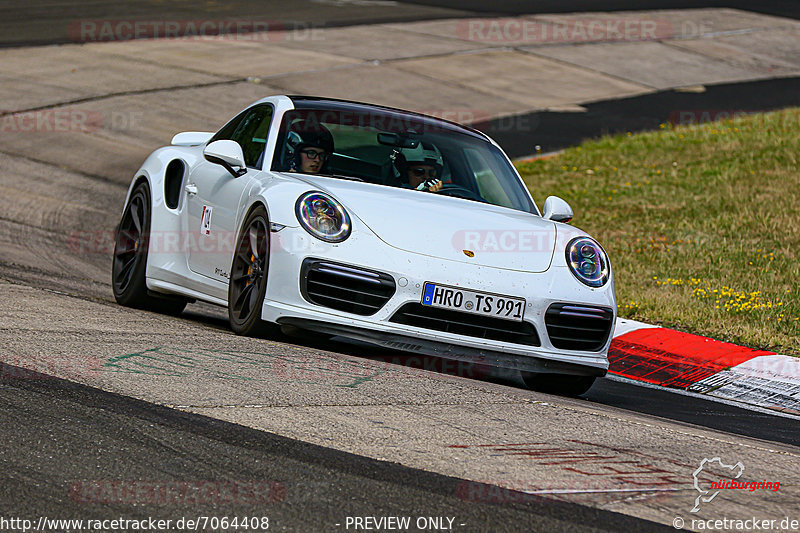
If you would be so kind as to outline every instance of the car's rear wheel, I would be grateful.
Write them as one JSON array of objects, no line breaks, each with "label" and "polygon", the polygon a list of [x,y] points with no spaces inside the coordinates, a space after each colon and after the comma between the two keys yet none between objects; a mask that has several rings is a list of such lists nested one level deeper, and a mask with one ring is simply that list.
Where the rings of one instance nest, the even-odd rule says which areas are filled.
[{"label": "car's rear wheel", "polygon": [[180,314],[188,301],[179,297],[156,297],[148,292],[145,279],[148,253],[151,217],[150,191],[147,182],[141,182],[133,191],[115,233],[115,245],[112,266],[112,287],[115,299],[120,305],[151,310],[173,314]]},{"label": "car's rear wheel", "polygon": [[237,243],[231,269],[228,294],[228,302],[229,320],[232,330],[239,335],[256,336],[273,333],[276,327],[261,320],[261,311],[266,290],[269,261],[270,237],[268,216],[264,206],[259,206],[252,210],[243,224]]},{"label": "car's rear wheel", "polygon": [[524,372],[521,372],[522,378],[526,386],[531,389],[540,392],[570,396],[577,396],[586,393],[592,386],[596,378],[593,376],[584,376],[561,374]]}]

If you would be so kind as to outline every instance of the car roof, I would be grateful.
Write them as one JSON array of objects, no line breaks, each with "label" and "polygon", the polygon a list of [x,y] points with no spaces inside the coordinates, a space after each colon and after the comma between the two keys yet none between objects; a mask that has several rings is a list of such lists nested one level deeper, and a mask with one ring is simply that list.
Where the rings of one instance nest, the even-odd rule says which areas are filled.
[{"label": "car roof", "polygon": [[482,132],[474,128],[445,119],[411,111],[380,105],[332,98],[301,95],[287,95],[292,101],[296,109],[322,109],[341,112],[351,112],[362,111],[370,109],[412,117],[424,124],[433,126],[437,128],[451,130],[455,132],[470,134],[491,142],[490,138]]}]

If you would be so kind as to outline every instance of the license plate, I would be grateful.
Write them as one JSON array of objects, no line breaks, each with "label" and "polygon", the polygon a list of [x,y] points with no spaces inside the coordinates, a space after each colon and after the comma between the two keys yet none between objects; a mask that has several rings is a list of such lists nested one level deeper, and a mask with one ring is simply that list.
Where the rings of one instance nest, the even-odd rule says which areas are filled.
[{"label": "license plate", "polygon": [[502,295],[470,290],[426,282],[424,286],[421,303],[422,305],[465,312],[515,321],[523,321],[525,309],[525,299],[517,297]]}]

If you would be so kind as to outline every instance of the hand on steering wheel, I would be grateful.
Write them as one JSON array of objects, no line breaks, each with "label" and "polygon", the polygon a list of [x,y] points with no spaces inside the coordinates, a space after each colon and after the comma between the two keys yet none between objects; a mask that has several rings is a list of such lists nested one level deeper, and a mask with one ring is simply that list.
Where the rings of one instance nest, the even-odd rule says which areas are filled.
[{"label": "hand on steering wheel", "polygon": [[456,184],[449,183],[443,185],[437,192],[450,196],[478,201],[486,203],[487,201],[478,194],[471,190]]}]

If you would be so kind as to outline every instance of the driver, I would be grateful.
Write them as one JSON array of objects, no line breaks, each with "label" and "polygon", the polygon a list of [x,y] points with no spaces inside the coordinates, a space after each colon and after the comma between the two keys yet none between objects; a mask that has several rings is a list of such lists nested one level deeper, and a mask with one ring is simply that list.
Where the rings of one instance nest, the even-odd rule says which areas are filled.
[{"label": "driver", "polygon": [[405,148],[400,150],[394,159],[395,173],[403,186],[430,192],[439,192],[443,186],[441,179],[443,160],[440,152],[434,145],[422,140],[415,148]]},{"label": "driver", "polygon": [[333,136],[328,129],[321,125],[312,125],[303,120],[292,125],[287,135],[286,148],[286,155],[289,171],[315,174],[327,172],[328,157],[334,152]]}]

